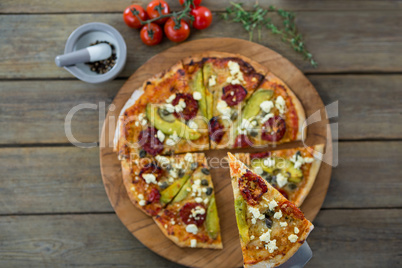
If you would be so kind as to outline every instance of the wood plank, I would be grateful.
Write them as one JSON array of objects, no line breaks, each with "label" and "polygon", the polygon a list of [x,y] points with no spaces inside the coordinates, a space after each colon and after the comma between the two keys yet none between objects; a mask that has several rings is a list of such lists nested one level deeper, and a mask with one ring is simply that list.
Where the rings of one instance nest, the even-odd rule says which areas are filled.
[{"label": "wood plank", "polygon": [[102,183],[99,166],[98,148],[86,149],[68,147],[55,147],[51,148],[6,148],[0,149],[0,168],[1,172],[0,193],[1,214],[40,213],[77,212],[88,211],[112,211]]},{"label": "wood plank", "polygon": [[[101,179],[99,165],[99,152],[98,148],[84,149],[73,147],[54,147],[52,148],[0,148],[0,168],[1,172],[0,189],[0,214],[53,213],[76,212],[109,212],[113,211],[106,196]],[[399,207],[402,203],[402,188],[400,162],[400,156],[402,152],[402,142],[341,142],[339,146],[340,165],[333,169],[332,178],[323,208],[360,208]],[[19,163],[17,169],[15,162]]]},{"label": "wood plank", "polygon": [[[0,267],[63,267],[68,266],[91,267],[163,267],[182,267],[164,259],[147,249],[130,234],[113,214],[99,215],[65,215],[0,217],[0,229],[3,233],[0,238],[1,250]],[[400,245],[402,241],[401,224],[402,210],[381,210],[327,210],[320,213],[314,222],[315,228],[308,239],[309,244],[313,251],[314,256],[307,267],[397,267],[401,266]]]},{"label": "wood plank", "polygon": [[[0,144],[65,143],[69,142],[66,136],[64,128],[65,117],[74,106],[83,103],[98,104],[105,101],[107,107],[125,81],[118,80],[108,83],[97,85],[93,85],[78,81],[0,81],[0,110],[2,115],[0,119],[0,129],[7,129],[0,132]],[[395,139],[402,138],[402,126],[392,122],[402,122],[402,116],[400,112],[402,108],[400,100],[402,96],[398,86],[402,83],[402,75],[308,75],[326,105],[339,100],[339,139]],[[98,140],[98,131],[99,110],[84,109],[76,113],[72,120],[72,132],[76,139],[83,142],[92,142]],[[381,98],[375,98],[379,89],[381,89]]]},{"label": "wood plank", "polygon": [[[7,131],[1,131],[0,138],[0,144],[43,143],[68,143],[64,127],[65,119],[69,111],[74,107],[80,104],[87,103],[95,104],[99,107],[104,103],[107,108],[118,91],[125,81],[117,80],[112,82],[99,85],[88,84],[80,81],[43,81],[39,82],[35,81],[1,82],[0,91],[0,112],[2,116],[0,118],[0,129]],[[104,122],[98,117],[100,116],[99,109],[82,109],[73,116],[71,128],[74,136],[77,140],[84,142],[95,142],[99,140],[98,136],[100,125]]]},{"label": "wood plank", "polygon": [[[319,68],[314,68],[299,55],[282,43],[279,37],[264,32],[261,44],[269,47],[283,55],[294,63],[302,70],[309,73],[336,72],[402,72],[402,36],[396,34],[399,30],[399,23],[402,19],[402,12],[371,11],[307,12],[297,12],[297,22],[301,32],[305,37],[306,44],[319,63]],[[72,14],[68,15],[0,15],[0,23],[8,27],[0,27],[0,48],[2,46],[3,60],[0,64],[0,79],[35,78],[73,78],[65,69],[57,68],[54,62],[54,56],[63,53],[66,40],[72,31],[82,24],[95,21],[105,22],[117,28],[122,34],[128,46],[128,59],[126,67],[120,77],[127,77],[152,56],[175,44],[165,39],[160,45],[153,47],[148,47],[142,43],[136,30],[128,28],[122,21],[121,14]],[[222,21],[216,13],[213,24],[208,30],[196,31],[190,36],[190,40],[212,37],[234,37],[242,39],[248,39],[248,35],[240,25]]]},{"label": "wood plank", "polygon": [[316,88],[325,105],[338,101],[339,117],[337,121],[339,125],[339,139],[396,139],[401,138],[402,130],[402,125],[395,122],[402,122],[402,104],[400,100],[402,97],[402,92],[399,87],[402,83],[402,75],[310,75],[308,77]]},{"label": "wood plank", "polygon": [[[109,0],[89,0],[85,1],[75,0],[64,1],[50,0],[47,1],[35,0],[30,1],[30,5],[26,5],[25,0],[3,0],[0,4],[0,13],[65,13],[88,12],[121,12],[129,5],[130,1],[122,0],[114,0],[112,5]],[[269,5],[273,5],[277,7],[292,10],[314,10],[318,11],[339,10],[394,10],[398,8],[402,8],[402,1],[398,0],[384,0],[380,1],[374,0],[359,0],[355,1],[341,0],[337,1],[327,0],[316,1],[312,0],[306,0],[302,1],[296,0],[272,0],[267,2],[261,1],[260,5],[264,7],[269,7]],[[226,7],[230,5],[231,0],[222,0],[218,1],[210,0],[203,0],[201,4],[215,11],[223,11]],[[170,0],[168,2],[172,10],[179,9],[178,1]],[[150,0],[136,0],[131,2],[145,7]],[[247,9],[252,8],[254,1],[243,1]],[[232,1],[235,2],[243,2],[241,1]]]}]

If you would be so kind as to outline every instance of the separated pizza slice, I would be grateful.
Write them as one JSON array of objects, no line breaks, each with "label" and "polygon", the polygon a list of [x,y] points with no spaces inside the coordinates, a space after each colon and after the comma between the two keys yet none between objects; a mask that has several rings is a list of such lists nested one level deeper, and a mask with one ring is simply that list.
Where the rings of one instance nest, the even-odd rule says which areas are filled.
[{"label": "separated pizza slice", "polygon": [[180,191],[168,206],[160,211],[154,220],[164,234],[177,245],[183,247],[221,249],[222,245],[218,213],[215,198],[213,185],[208,167],[205,158],[203,164],[198,166],[190,178],[181,189]]},{"label": "separated pizza slice", "polygon": [[237,122],[246,101],[258,87],[268,70],[263,66],[258,63],[240,55],[218,52],[208,52],[203,54],[204,60],[203,72],[205,88],[208,93],[214,96],[208,103],[212,108],[212,117],[208,118],[210,121],[210,130],[211,148],[232,148],[234,140],[232,133],[233,129]]},{"label": "separated pizza slice", "polygon": [[235,210],[244,262],[244,267],[275,267],[287,261],[299,248],[304,242],[313,228],[312,223],[307,220],[299,209],[268,183],[258,175],[250,170],[241,162],[235,158],[232,154],[228,153],[232,185],[235,199]]},{"label": "separated pizza slice", "polygon": [[146,158],[124,159],[121,162],[122,167],[123,181],[129,197],[132,202],[140,209],[148,215],[153,216],[158,214],[162,208],[166,206],[178,194],[180,190],[193,174],[199,165],[203,165],[205,159],[204,154],[188,153],[184,155],[178,155],[170,157],[160,156],[153,158]]},{"label": "separated pizza slice", "polygon": [[[132,153],[142,156],[155,156],[161,154],[178,153],[209,149],[209,140],[207,126],[199,126],[193,119],[203,116],[198,101],[202,96],[190,86],[183,65],[179,62],[173,66],[167,71],[160,73],[144,83],[143,87],[138,93],[134,92],[132,97],[128,101],[124,111],[122,110],[116,133],[118,142],[115,145],[115,150],[119,152],[119,159],[130,158],[129,154]],[[205,128],[204,132],[200,131]]]},{"label": "separated pizza slice", "polygon": [[297,140],[306,139],[306,134],[307,128],[302,128],[305,118],[305,112],[299,100],[284,82],[271,73],[268,73],[258,88],[248,100],[242,113],[239,118],[238,125],[235,129],[235,147],[241,147],[258,146],[270,144],[279,144]]},{"label": "separated pizza slice", "polygon": [[274,187],[286,198],[297,206],[300,207],[306,197],[310,191],[316,179],[321,163],[321,154],[323,153],[324,145],[322,144],[309,147],[304,147],[264,152],[260,153],[240,153],[236,155],[239,159]]}]

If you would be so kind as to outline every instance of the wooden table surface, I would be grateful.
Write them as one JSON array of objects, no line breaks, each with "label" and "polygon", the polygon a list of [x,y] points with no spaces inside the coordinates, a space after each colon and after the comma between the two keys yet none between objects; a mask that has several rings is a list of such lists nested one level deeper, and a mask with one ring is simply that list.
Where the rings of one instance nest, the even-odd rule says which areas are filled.
[{"label": "wooden table surface", "polygon": [[[132,2],[120,0],[51,0],[45,1],[1,0],[0,5],[0,259],[0,267],[63,267],[68,266],[91,267],[179,267],[147,249],[130,234],[117,218],[106,196],[100,173],[98,148],[84,149],[75,147],[69,143],[64,131],[64,121],[69,109],[81,103],[110,104],[127,77],[152,56],[174,45],[167,40],[155,47],[147,47],[141,43],[137,32],[125,26],[122,20],[122,10]],[[339,117],[330,121],[339,125],[339,166],[334,169],[327,197],[322,209],[314,221],[315,228],[308,240],[315,255],[306,267],[401,267],[402,217],[402,20],[402,1],[354,0],[323,1],[274,0],[262,2],[295,11],[299,28],[305,38],[307,45],[319,63],[319,68],[313,68],[274,36],[265,32],[260,43],[285,56],[304,72],[317,89],[326,105],[339,100]],[[92,85],[79,81],[63,69],[54,65],[54,57],[63,52],[66,39],[73,30],[82,24],[94,21],[105,22],[117,28],[126,40],[128,48],[128,60],[124,71],[116,80],[100,85]],[[229,5],[229,0],[205,0],[202,2],[214,12],[214,22],[209,29],[192,33],[190,40],[211,37],[235,37],[247,40],[248,36],[239,25],[222,21],[218,15]],[[87,109],[79,112],[73,117],[72,130],[77,139],[84,142],[93,142],[99,140],[99,111]],[[178,8],[177,0],[169,0],[173,9]]]}]

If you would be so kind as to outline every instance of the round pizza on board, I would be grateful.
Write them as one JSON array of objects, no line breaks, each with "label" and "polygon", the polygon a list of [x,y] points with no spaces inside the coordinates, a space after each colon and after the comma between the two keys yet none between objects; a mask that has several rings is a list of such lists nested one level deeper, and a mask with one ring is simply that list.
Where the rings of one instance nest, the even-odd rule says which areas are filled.
[{"label": "round pizza on board", "polygon": [[273,267],[281,265],[285,262],[298,250],[314,227],[311,222],[307,220],[299,209],[266,181],[233,156],[232,154],[228,153],[231,178],[234,195],[236,218],[238,227],[244,262],[244,267]]},{"label": "round pizza on board", "polygon": [[[210,149],[225,149],[259,147],[290,142],[306,138],[306,128],[302,128],[305,118],[304,109],[296,96],[286,84],[259,63],[237,54],[217,52],[207,52],[182,59],[170,68],[145,81],[141,87],[135,90],[120,112],[114,138],[114,149],[121,161],[123,181],[130,200],[141,210],[153,219],[164,235],[180,247],[219,249],[223,247],[213,183],[204,153],[198,153]],[[298,209],[312,187],[321,162],[313,158],[311,150],[322,152],[324,146],[318,145],[310,148],[298,148],[250,154],[250,153],[237,154],[257,175],[256,180],[267,189],[258,200],[248,202],[244,196],[240,203],[239,189],[233,184],[236,201],[235,206],[236,213],[246,210],[241,219],[245,225],[239,225],[241,240],[246,267],[263,265],[275,266],[286,261],[299,247],[313,227]],[[251,197],[256,193],[254,188],[249,190]],[[274,205],[263,208],[267,202]],[[285,217],[274,217],[280,213]],[[285,196],[297,205],[287,201]],[[248,238],[244,233],[247,228]],[[239,173],[238,179],[244,175]]]}]

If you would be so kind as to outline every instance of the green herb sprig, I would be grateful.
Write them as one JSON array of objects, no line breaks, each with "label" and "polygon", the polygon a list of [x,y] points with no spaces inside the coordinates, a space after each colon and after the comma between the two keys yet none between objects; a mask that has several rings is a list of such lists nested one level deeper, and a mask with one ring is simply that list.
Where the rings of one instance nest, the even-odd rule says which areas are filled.
[{"label": "green herb sprig", "polygon": [[[263,27],[269,29],[274,34],[280,35],[283,42],[287,43],[297,52],[303,55],[306,60],[310,62],[313,67],[317,67],[317,63],[313,58],[312,54],[306,49],[302,36],[298,31],[295,22],[295,13],[276,8],[270,5],[269,9],[265,9],[256,4],[252,11],[247,11],[243,8],[242,3],[235,3],[231,2],[231,6],[226,8],[226,12],[222,14],[222,19],[241,23],[246,31],[249,32],[249,38],[251,42],[253,39],[253,34],[256,28],[258,32],[258,39],[261,40],[261,34]],[[282,26],[278,26],[273,23],[270,16],[271,12],[270,11],[276,12],[282,20]]]}]

